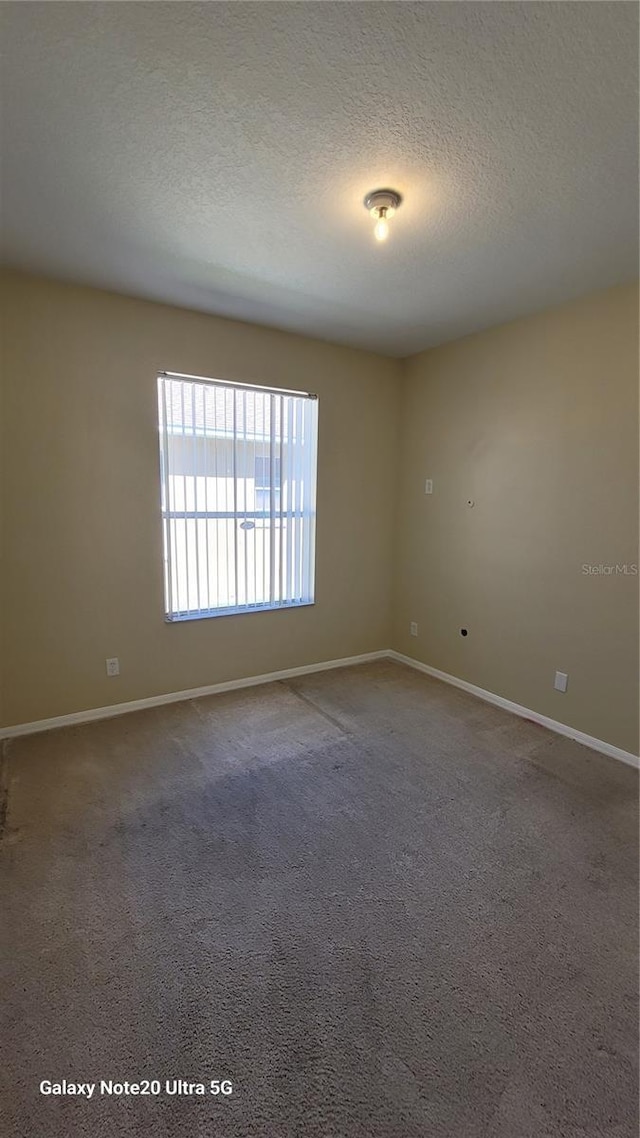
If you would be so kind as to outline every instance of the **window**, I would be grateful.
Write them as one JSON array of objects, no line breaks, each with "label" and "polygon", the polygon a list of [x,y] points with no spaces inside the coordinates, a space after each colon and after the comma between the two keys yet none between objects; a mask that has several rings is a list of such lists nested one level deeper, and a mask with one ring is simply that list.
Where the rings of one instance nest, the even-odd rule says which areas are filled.
[{"label": "window", "polygon": [[316,484],[317,399],[311,395],[164,373],[158,379],[165,595],[165,616],[170,621],[311,604],[314,599]]},{"label": "window", "polygon": [[[255,460],[255,489],[256,505],[267,508],[270,502],[271,484],[271,461],[269,457],[257,456]],[[277,506],[279,507],[281,480],[280,458],[276,457],[273,467],[273,482]]]}]

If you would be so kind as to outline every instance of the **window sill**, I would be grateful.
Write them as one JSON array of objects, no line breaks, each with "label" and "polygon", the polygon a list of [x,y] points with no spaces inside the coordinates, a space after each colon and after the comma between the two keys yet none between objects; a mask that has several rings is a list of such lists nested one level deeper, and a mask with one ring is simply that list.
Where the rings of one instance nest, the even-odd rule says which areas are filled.
[{"label": "window sill", "polygon": [[252,606],[230,607],[193,613],[165,614],[165,624],[175,624],[190,621],[210,619],[227,616],[240,615],[250,615],[260,612],[284,611],[306,607],[312,607],[315,603],[315,599],[277,604],[257,604]]}]

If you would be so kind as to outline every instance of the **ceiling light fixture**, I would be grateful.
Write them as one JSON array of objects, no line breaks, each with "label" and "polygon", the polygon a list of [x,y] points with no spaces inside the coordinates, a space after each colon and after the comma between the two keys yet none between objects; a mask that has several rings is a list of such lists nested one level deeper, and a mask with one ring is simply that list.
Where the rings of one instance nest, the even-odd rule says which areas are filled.
[{"label": "ceiling light fixture", "polygon": [[392,218],[402,201],[401,195],[396,191],[388,189],[383,189],[369,192],[364,200],[365,207],[376,220],[374,231],[375,236],[378,241],[383,241],[387,238],[389,231],[388,220]]}]

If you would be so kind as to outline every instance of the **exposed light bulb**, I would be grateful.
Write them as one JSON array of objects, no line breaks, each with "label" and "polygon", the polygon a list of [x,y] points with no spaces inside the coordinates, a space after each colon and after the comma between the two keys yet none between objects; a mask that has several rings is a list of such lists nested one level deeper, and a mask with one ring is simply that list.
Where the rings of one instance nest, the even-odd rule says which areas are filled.
[{"label": "exposed light bulb", "polygon": [[371,217],[375,220],[374,231],[375,239],[379,242],[385,241],[389,235],[389,221],[395,214],[401,202],[401,195],[393,189],[379,189],[371,192],[364,198],[364,204]]},{"label": "exposed light bulb", "polygon": [[388,237],[389,229],[388,223],[383,213],[381,214],[374,229],[375,238],[379,241],[383,241]]}]

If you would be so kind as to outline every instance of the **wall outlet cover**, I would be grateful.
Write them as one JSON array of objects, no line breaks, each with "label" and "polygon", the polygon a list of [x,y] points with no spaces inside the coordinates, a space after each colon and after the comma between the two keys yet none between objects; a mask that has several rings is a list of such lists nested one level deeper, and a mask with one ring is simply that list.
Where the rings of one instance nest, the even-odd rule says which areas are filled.
[{"label": "wall outlet cover", "polygon": [[568,674],[557,671],[555,674],[554,686],[555,690],[563,693],[567,691],[568,681]]}]

